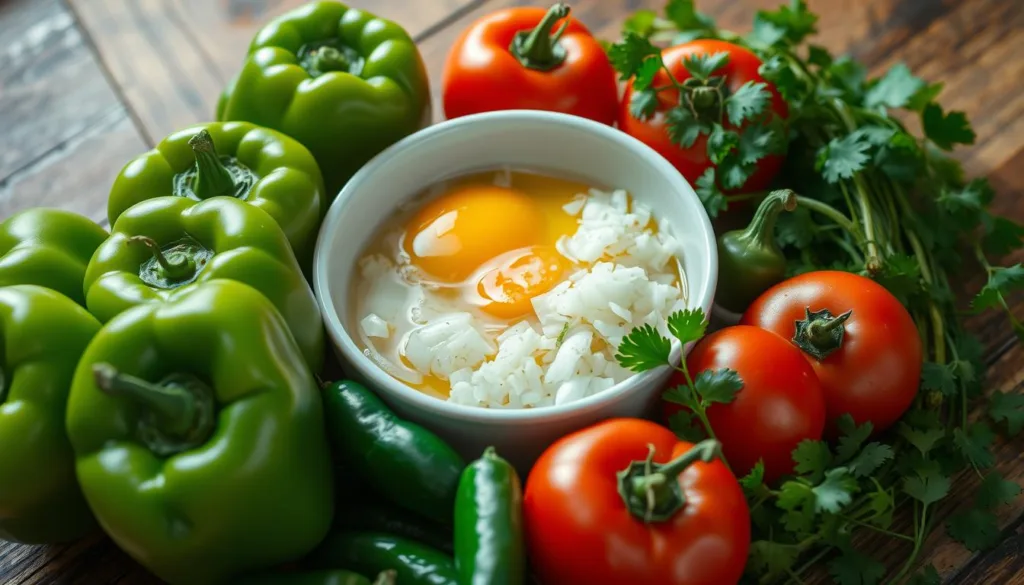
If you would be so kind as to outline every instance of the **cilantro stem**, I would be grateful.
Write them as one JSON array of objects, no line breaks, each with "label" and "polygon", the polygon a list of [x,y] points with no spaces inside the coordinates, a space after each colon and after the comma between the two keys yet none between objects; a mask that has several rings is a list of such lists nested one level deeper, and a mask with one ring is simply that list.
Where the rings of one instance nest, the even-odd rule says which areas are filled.
[{"label": "cilantro stem", "polygon": [[845,515],[840,515],[839,518],[850,523],[869,529],[888,536],[914,542],[915,540],[913,537],[882,528],[856,519]]},{"label": "cilantro stem", "polygon": [[832,206],[820,201],[806,197],[797,195],[797,206],[801,206],[826,216],[834,222],[853,235],[858,235],[858,230],[852,221]]},{"label": "cilantro stem", "polygon": [[919,503],[915,502],[914,507],[915,532],[913,549],[902,569],[888,582],[892,584],[899,583],[902,578],[910,571],[916,561],[923,543],[924,537],[927,533],[927,520],[928,504],[920,506],[921,510],[918,514]]}]

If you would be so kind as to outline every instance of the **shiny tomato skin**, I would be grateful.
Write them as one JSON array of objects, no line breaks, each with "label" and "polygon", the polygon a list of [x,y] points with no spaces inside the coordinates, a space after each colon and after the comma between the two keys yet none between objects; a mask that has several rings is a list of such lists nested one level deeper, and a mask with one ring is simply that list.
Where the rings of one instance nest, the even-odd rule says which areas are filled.
[{"label": "shiny tomato skin", "polygon": [[858,425],[871,421],[875,433],[883,431],[897,421],[912,404],[919,386],[923,356],[921,338],[912,317],[903,305],[881,285],[866,277],[842,271],[816,271],[797,276],[770,288],[750,306],[741,319],[741,323],[769,330],[788,340],[794,337],[796,321],[804,319],[806,307],[816,312],[826,308],[835,316],[852,309],[852,315],[844,325],[844,339],[841,347],[821,361],[802,351],[816,372],[824,391],[830,435],[836,435],[835,419],[848,412]]},{"label": "shiny tomato skin", "polygon": [[517,7],[497,11],[476,21],[461,34],[448,53],[442,78],[442,104],[446,118],[451,119],[483,112],[519,109],[554,111],[579,116],[613,126],[617,117],[619,95],[616,74],[602,47],[581,22],[570,15],[568,27],[558,41],[567,53],[564,62],[547,72],[524,67],[508,49],[517,31],[533,29],[540,23],[548,10],[537,7]]},{"label": "shiny tomato skin", "polygon": [[[651,147],[669,161],[689,182],[694,183],[712,164],[707,155],[707,135],[700,136],[690,148],[684,148],[672,142],[665,126],[665,112],[678,104],[678,92],[674,90],[659,91],[659,105],[656,114],[648,120],[637,119],[629,112],[633,91],[631,81],[627,86],[619,107],[618,127]],[[700,39],[669,48],[662,52],[663,61],[680,84],[691,77],[684,65],[684,57],[696,54],[709,55],[725,51],[730,54],[729,62],[714,74],[727,76],[726,85],[730,91],[735,91],[748,81],[767,83],[767,87],[771,94],[770,110],[785,120],[789,116],[786,102],[773,85],[762,78],[758,71],[762,62],[753,52],[729,42],[711,39]],[[786,158],[781,155],[771,155],[760,160],[755,171],[737,192],[753,192],[767,189],[784,164]],[[654,87],[670,84],[667,73],[662,69],[655,78]],[[726,118],[723,128],[735,130]]]},{"label": "shiny tomato skin", "polygon": [[[687,358],[687,369],[694,378],[702,371],[728,368],[736,371],[744,385],[731,403],[713,403],[707,410],[707,417],[718,439],[722,442],[724,455],[738,477],[747,474],[761,458],[764,462],[766,482],[771,483],[794,470],[792,451],[804,439],[816,440],[821,439],[825,425],[825,406],[822,388],[813,369],[798,349],[776,335],[762,329],[746,326],[733,326],[712,333],[696,344]],[[674,403],[664,402],[664,412],[667,418],[684,407]],[[669,387],[686,383],[681,373],[676,373]]]},{"label": "shiny tomato skin", "polygon": [[698,462],[684,471],[679,480],[689,503],[667,522],[646,524],[629,514],[617,490],[616,473],[627,468],[632,461],[643,461],[648,455],[648,444],[655,447],[654,461],[664,463],[688,451],[693,445],[678,440],[672,432],[655,423],[637,419],[611,419],[566,436],[549,447],[536,462],[527,479],[524,498],[524,521],[531,567],[543,585],[735,585],[743,573],[750,542],[750,516],[745,497],[736,480],[719,459],[709,463]]}]

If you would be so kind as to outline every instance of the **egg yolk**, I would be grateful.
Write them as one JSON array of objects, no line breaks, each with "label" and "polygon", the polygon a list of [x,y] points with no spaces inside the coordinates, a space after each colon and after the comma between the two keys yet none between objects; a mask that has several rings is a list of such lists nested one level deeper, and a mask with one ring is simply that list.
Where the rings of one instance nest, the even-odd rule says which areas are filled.
[{"label": "egg yolk", "polygon": [[405,247],[414,265],[438,278],[454,282],[465,280],[489,260],[508,251],[540,243],[545,234],[544,216],[532,199],[524,192],[504,187],[484,185],[469,185],[454,190],[427,203],[407,225]]},{"label": "egg yolk", "polygon": [[567,267],[567,261],[551,246],[535,246],[506,253],[493,261],[494,267],[484,272],[477,284],[477,293],[483,300],[481,309],[499,318],[510,319],[528,314],[532,311],[531,299],[549,291],[557,285],[562,279]]}]

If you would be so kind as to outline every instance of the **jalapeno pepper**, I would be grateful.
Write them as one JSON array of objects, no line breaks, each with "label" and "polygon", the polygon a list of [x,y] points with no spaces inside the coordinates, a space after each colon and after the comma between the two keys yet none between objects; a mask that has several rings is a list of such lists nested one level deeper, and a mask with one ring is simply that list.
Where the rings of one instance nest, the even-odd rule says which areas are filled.
[{"label": "jalapeno pepper", "polygon": [[373,583],[366,577],[358,573],[345,570],[321,570],[317,571],[297,573],[293,572],[283,572],[266,574],[241,578],[234,581],[230,585],[395,585],[394,571],[382,572],[377,581]]},{"label": "jalapeno pepper", "polygon": [[514,468],[496,453],[494,447],[489,447],[479,459],[469,465],[462,474],[456,498],[455,521],[455,562],[460,585],[520,585],[524,583],[525,561],[522,526],[522,484]]},{"label": "jalapeno pepper", "polygon": [[444,553],[421,543],[408,539],[383,533],[360,533],[343,531],[330,534],[309,557],[309,563],[316,567],[345,566],[365,576],[377,575],[383,570],[395,570],[396,582],[402,585],[457,585],[453,559]]},{"label": "jalapeno pepper", "polygon": [[372,490],[405,509],[446,525],[452,522],[455,497],[460,475],[466,464],[456,451],[436,435],[419,425],[399,418],[373,393],[358,383],[345,380],[330,385],[324,393],[328,432],[336,458],[344,460],[345,468],[357,474]]},{"label": "jalapeno pepper", "polygon": [[366,532],[381,532],[417,541],[449,554],[453,553],[452,532],[450,527],[440,525],[404,511],[395,506],[383,502],[367,501],[364,496],[357,496],[347,508],[341,503],[342,509],[337,512],[338,518],[337,527],[344,530]]},{"label": "jalapeno pepper", "polygon": [[717,290],[715,301],[719,306],[733,312],[742,313],[762,293],[786,278],[786,259],[775,241],[774,232],[777,219],[782,210],[791,211],[797,206],[797,196],[791,190],[779,190],[771,193],[761,202],[748,226],[743,229],[730,231],[723,234],[718,238],[719,262],[719,286]]}]

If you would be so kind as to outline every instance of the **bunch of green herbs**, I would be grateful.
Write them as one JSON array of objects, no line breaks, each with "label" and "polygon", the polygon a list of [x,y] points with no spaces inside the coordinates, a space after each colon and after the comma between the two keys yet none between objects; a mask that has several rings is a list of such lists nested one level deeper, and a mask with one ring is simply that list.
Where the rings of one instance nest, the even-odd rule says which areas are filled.
[{"label": "bunch of green herbs", "polygon": [[[823,269],[842,269],[871,277],[886,286],[911,311],[927,350],[917,403],[892,430],[873,441],[870,425],[856,426],[848,416],[840,424],[843,435],[837,442],[805,441],[794,452],[797,473],[778,486],[764,485],[760,467],[741,480],[750,500],[754,530],[747,579],[752,583],[800,583],[810,566],[823,561],[836,582],[845,585],[912,582],[916,585],[939,584],[939,575],[931,565],[911,576],[924,539],[935,528],[934,509],[949,493],[954,478],[965,469],[982,480],[971,507],[948,518],[946,531],[973,551],[997,544],[1000,534],[994,509],[1017,498],[1021,488],[995,471],[991,448],[997,429],[1010,437],[1024,429],[1024,395],[999,393],[983,395],[982,344],[963,329],[949,275],[964,272],[963,256],[976,258],[988,279],[970,303],[973,311],[1004,310],[1016,335],[1024,341],[1024,325],[1009,311],[1008,295],[1024,287],[1024,266],[997,266],[992,260],[1021,249],[1024,226],[989,211],[994,192],[985,179],[966,180],[961,165],[948,154],[955,146],[972,144],[976,137],[963,112],[946,112],[937,100],[943,84],[923,82],[900,63],[875,80],[857,60],[805,42],[816,30],[817,16],[801,1],[755,15],[752,32],[742,35],[720,29],[689,0],[670,0],[662,13],[641,10],[626,21],[622,40],[607,47],[614,65],[633,86],[632,114],[639,119],[653,116],[661,90],[686,89],[669,74],[670,85],[656,88],[652,82],[664,67],[660,48],[699,39],[720,39],[746,47],[762,58],[761,76],[781,93],[790,110],[784,127],[768,113],[769,95],[765,84],[750,82],[719,100],[724,106],[719,118],[703,116],[685,90],[664,117],[672,140],[685,149],[707,134],[708,156],[716,165],[696,181],[698,193],[712,218],[727,210],[731,202],[761,195],[736,192],[763,157],[786,153],[786,165],[774,185],[801,193],[799,209],[780,218],[776,238],[787,254],[790,275]],[[687,384],[667,391],[664,399],[689,407],[671,425],[686,439],[715,435],[703,413],[712,403],[730,403],[743,384],[734,371],[688,373],[681,364]],[[669,341],[651,328],[636,329],[619,346],[619,362],[638,372],[669,364]],[[904,565],[891,571],[854,545],[853,535],[864,530],[908,543],[912,551]],[[704,336],[705,316],[697,310],[673,314],[668,328],[683,345]],[[683,62],[690,74],[711,91],[724,91],[715,73],[727,57],[708,55]],[[913,135],[898,116],[918,115],[924,136]],[[908,530],[896,531],[895,512],[910,520]],[[978,406],[988,416],[971,423],[967,415]],[[737,127],[746,120],[743,130],[725,130],[725,118]]]}]

